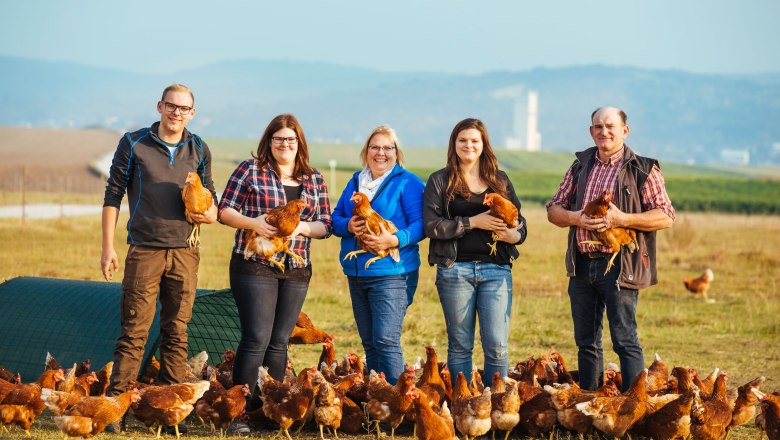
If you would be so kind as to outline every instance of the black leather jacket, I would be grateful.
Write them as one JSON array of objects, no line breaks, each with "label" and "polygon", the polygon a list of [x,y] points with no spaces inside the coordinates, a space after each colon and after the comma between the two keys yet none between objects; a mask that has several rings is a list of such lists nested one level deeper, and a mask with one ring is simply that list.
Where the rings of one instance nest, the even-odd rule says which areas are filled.
[{"label": "black leather jacket", "polygon": [[[429,248],[428,261],[431,266],[436,264],[451,267],[455,262],[457,255],[457,239],[470,230],[469,218],[450,215],[446,198],[446,190],[447,186],[445,169],[442,169],[433,173],[428,179],[424,193],[423,218],[425,234],[429,239]],[[502,241],[499,245],[511,246],[510,255],[515,260],[520,254],[515,246],[523,243],[527,236],[527,227],[525,219],[520,211],[521,204],[507,175],[499,170],[499,176],[507,182],[507,188],[510,199],[518,209],[519,217],[519,225],[518,229],[521,235],[520,241],[513,245]]]}]

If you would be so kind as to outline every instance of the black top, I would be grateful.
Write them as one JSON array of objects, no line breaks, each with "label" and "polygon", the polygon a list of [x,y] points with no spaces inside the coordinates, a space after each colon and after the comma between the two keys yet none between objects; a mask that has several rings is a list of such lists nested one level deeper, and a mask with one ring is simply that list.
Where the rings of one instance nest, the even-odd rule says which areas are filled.
[{"label": "black top", "polygon": [[[501,265],[511,264],[511,257],[506,246],[498,245],[496,254],[490,256],[490,249],[489,244],[493,244],[492,232],[487,230],[473,228],[457,239],[457,251],[456,262],[483,262]],[[471,217],[489,210],[488,206],[483,204],[485,195],[494,191],[488,189],[478,194],[472,192],[468,200],[458,195],[449,203],[449,210],[452,216]]]},{"label": "black top", "polygon": [[293,186],[283,185],[284,190],[287,202],[293,201],[292,200],[300,198],[303,186],[299,184],[300,185]]}]

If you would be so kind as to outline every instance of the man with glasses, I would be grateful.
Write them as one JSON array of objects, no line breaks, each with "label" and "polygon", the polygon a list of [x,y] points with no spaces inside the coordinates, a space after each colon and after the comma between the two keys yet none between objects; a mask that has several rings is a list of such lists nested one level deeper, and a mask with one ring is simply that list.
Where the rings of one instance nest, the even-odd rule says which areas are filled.
[{"label": "man with glasses", "polygon": [[[192,227],[185,218],[181,189],[189,172],[196,172],[207,189],[212,193],[215,202],[204,214],[192,214],[192,218],[199,223],[214,223],[217,214],[216,197],[211,172],[211,156],[209,148],[202,139],[184,128],[195,115],[194,96],[186,86],[174,83],[166,88],[157,104],[160,120],[149,127],[122,136],[115,154],[106,187],[102,217],[102,243],[101,270],[107,282],[113,279],[112,271],[118,270],[118,259],[113,242],[121,201],[127,191],[130,210],[127,226],[129,250],[126,258],[120,303],[120,334],[116,344],[113,369],[107,395],[111,396],[123,393],[138,374],[149,330],[154,318],[158,293],[161,305],[160,318],[160,371],[154,383],[173,384],[183,382],[187,358],[187,325],[191,317],[196,288],[200,249],[186,245]],[[118,424],[112,429],[118,433]]]}]

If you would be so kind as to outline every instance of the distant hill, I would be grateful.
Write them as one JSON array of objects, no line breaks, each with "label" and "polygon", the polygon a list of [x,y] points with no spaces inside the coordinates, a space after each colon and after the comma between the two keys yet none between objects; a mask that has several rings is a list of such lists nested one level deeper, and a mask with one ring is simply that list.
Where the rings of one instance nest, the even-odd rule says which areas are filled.
[{"label": "distant hill", "polygon": [[[102,128],[128,130],[148,125],[158,117],[154,105],[163,86],[177,80],[193,88],[198,112],[190,127],[203,136],[257,140],[270,118],[279,113],[292,112],[298,116],[310,141],[360,144],[368,131],[383,122],[395,126],[405,147],[445,146],[453,124],[465,117],[478,117],[487,123],[494,146],[503,146],[512,134],[513,101],[497,97],[496,91],[514,86],[539,92],[539,130],[542,136],[542,148],[547,151],[574,151],[592,144],[587,132],[590,112],[599,105],[619,105],[627,111],[632,131],[628,143],[641,153],[676,163],[717,164],[737,161],[747,153],[751,165],[780,164],[780,84],[780,74],[744,76],[704,75],[668,70],[654,70],[596,65],[467,75],[410,72],[392,73],[329,64],[286,61],[233,60],[184,71],[171,75],[147,75],[61,62],[49,62],[12,57],[0,57],[0,125],[64,128]],[[722,150],[734,150],[732,157],[722,154]]]}]

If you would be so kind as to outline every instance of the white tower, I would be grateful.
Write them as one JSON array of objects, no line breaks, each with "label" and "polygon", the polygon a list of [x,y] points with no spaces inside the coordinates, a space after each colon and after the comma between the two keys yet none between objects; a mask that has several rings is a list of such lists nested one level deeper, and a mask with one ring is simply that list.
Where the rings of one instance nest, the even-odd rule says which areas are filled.
[{"label": "white tower", "polygon": [[539,151],[541,146],[541,135],[538,131],[537,127],[538,119],[538,92],[534,91],[529,91],[528,96],[528,108],[526,138],[526,149],[529,151]]}]

